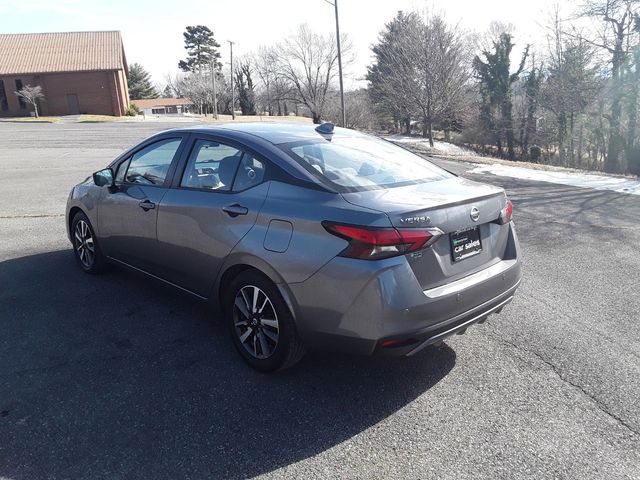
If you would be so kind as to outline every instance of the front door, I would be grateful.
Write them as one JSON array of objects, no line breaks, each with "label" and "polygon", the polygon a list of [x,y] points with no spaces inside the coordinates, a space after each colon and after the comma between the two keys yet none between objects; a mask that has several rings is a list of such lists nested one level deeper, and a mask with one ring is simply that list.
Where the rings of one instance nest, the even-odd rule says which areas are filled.
[{"label": "front door", "polygon": [[66,97],[69,115],[76,115],[80,113],[79,103],[77,94],[67,94]]},{"label": "front door", "polygon": [[169,189],[160,203],[157,226],[159,246],[165,269],[161,276],[198,294],[207,297],[225,258],[254,225],[268,192],[268,183],[265,183],[265,163],[238,149],[213,140],[201,138],[195,141],[179,184],[176,188]]},{"label": "front door", "polygon": [[98,223],[102,246],[105,254],[110,257],[153,273],[157,271],[158,260],[157,250],[156,224],[159,205],[167,191],[166,184],[173,160],[178,158],[183,137],[179,136],[174,138],[166,138],[145,146],[119,165],[115,176],[116,187],[112,189],[104,188],[98,210]]}]

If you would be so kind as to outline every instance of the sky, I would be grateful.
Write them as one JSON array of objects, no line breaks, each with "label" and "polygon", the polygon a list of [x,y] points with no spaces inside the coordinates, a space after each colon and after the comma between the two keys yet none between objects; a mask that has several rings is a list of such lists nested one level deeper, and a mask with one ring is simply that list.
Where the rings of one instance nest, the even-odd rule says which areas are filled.
[{"label": "sky", "polygon": [[[317,32],[335,35],[334,8],[325,0],[176,0],[170,2],[162,0],[0,0],[1,33],[23,33],[104,30],[119,30],[122,34],[128,63],[141,63],[152,75],[154,82],[163,85],[166,74],[176,74],[177,64],[185,55],[182,33],[187,25],[204,24],[213,30],[216,39],[221,45],[222,60],[229,69],[229,40],[234,42],[234,56],[250,53],[260,46],[275,44],[295,32],[300,24],[307,23]],[[542,44],[544,36],[544,27],[554,6],[558,3],[562,12],[568,14],[574,10],[577,1],[563,0],[338,0],[341,32],[348,35],[353,45],[353,61],[346,72],[346,87],[361,85],[367,67],[371,62],[371,45],[376,42],[380,32],[399,10],[436,11],[444,14],[447,20],[463,29],[481,33],[487,30],[492,21],[511,23],[515,28],[516,52],[527,43]]]}]

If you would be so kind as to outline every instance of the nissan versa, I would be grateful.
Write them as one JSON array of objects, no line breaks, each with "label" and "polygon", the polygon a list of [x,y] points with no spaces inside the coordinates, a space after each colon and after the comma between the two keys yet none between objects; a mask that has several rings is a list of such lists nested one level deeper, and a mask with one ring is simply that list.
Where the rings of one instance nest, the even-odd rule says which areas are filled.
[{"label": "nissan versa", "polygon": [[100,272],[109,262],[129,267],[221,306],[235,347],[252,367],[268,372],[297,363],[307,348],[334,349],[353,353],[411,355],[500,311],[512,299],[521,277],[518,242],[511,218],[513,207],[502,189],[459,178],[411,152],[379,138],[325,124],[321,126],[255,123],[169,130],[153,136],[122,154],[107,167],[73,188],[67,201],[67,229],[79,265],[86,273]]}]

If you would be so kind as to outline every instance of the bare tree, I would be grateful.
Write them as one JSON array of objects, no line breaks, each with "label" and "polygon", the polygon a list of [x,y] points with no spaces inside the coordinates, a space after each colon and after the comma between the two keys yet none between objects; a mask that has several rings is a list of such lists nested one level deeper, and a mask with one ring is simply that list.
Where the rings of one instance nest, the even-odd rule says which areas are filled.
[{"label": "bare tree", "polygon": [[[334,38],[330,36],[323,36],[312,31],[308,25],[301,25],[297,33],[286,40],[280,47],[280,53],[278,57],[278,73],[288,81],[292,86],[290,99],[308,108],[315,123],[320,123],[324,111],[329,89],[337,75],[337,50]],[[342,42],[343,54],[350,49],[346,37]]]},{"label": "bare tree", "polygon": [[463,96],[465,86],[471,77],[470,68],[471,55],[458,26],[451,26],[439,15],[432,14],[426,16],[422,23],[407,32],[408,36],[406,50],[408,63],[414,66],[412,78],[408,79],[409,94],[421,114],[423,125],[423,135],[428,137],[431,146],[433,146],[433,127],[436,122],[446,123],[452,120]]},{"label": "bare tree", "polygon": [[[610,90],[611,104],[609,119],[609,141],[605,166],[605,170],[615,172],[621,170],[620,156],[625,143],[621,132],[622,110],[624,91],[623,80],[628,59],[633,48],[637,48],[638,38],[638,32],[635,27],[636,20],[640,14],[640,0],[588,0],[582,8],[582,15],[600,21],[599,38],[595,39],[585,38],[587,42],[608,52],[610,56],[611,74],[611,86]],[[634,118],[638,115],[635,105],[631,113]]]},{"label": "bare tree", "polygon": [[[369,95],[364,89],[344,91],[345,99],[346,123],[345,127],[353,129],[371,129],[376,128],[378,124]],[[327,120],[337,123],[341,120],[341,107],[339,91],[332,90],[328,93],[325,114]]]},{"label": "bare tree", "polygon": [[184,84],[185,74],[181,73],[176,75],[166,74],[165,77],[165,82],[167,86],[173,93],[176,98],[183,98],[185,95],[184,88]]},{"label": "bare tree", "polygon": [[587,109],[596,103],[603,83],[598,78],[598,67],[594,60],[595,48],[580,37],[567,35],[563,30],[559,9],[556,8],[550,22],[548,38],[548,51],[546,55],[546,63],[545,80],[540,92],[541,113],[547,124],[547,128],[554,128],[556,133],[551,142],[557,144],[558,161],[564,165],[577,166],[582,160],[584,141],[584,127],[587,122],[585,118]]},{"label": "bare tree", "polygon": [[193,73],[184,77],[181,82],[180,88],[185,97],[189,98],[198,109],[198,113],[202,114],[206,112],[206,105],[208,104],[211,97],[211,83],[207,80],[205,76],[195,73]]},{"label": "bare tree", "polygon": [[38,100],[44,99],[44,95],[42,92],[42,86],[34,86],[26,85],[21,90],[13,92],[19,97],[23,99],[26,102],[32,105],[35,113],[35,117],[38,118],[39,116],[37,104]]}]

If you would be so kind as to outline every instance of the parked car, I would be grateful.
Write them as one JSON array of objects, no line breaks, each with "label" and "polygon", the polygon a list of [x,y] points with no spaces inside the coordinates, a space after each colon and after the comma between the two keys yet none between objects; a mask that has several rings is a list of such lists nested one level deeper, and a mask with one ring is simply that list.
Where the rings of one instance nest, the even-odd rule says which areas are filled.
[{"label": "parked car", "polygon": [[411,355],[498,312],[511,301],[521,279],[519,247],[512,219],[512,205],[501,188],[465,180],[386,140],[326,124],[321,126],[267,123],[235,124],[171,129],[148,138],[72,189],[66,211],[68,234],[81,269],[95,274],[111,263],[131,268],[220,306],[237,350],[251,366],[267,372],[296,364],[308,347],[364,354]]}]

